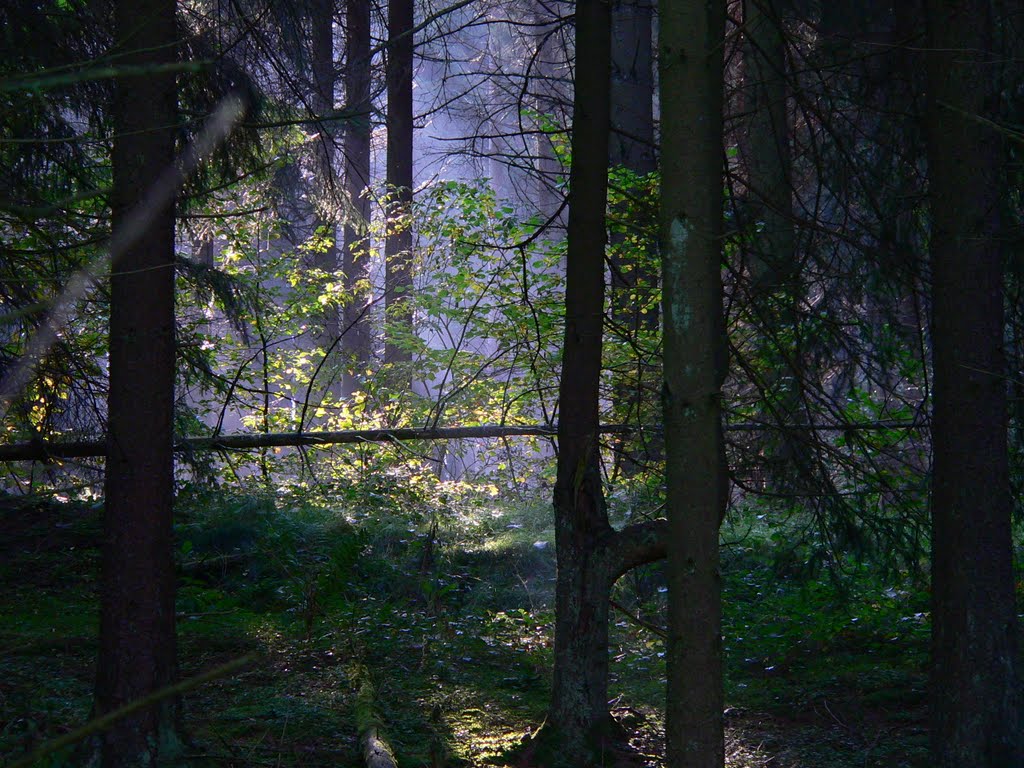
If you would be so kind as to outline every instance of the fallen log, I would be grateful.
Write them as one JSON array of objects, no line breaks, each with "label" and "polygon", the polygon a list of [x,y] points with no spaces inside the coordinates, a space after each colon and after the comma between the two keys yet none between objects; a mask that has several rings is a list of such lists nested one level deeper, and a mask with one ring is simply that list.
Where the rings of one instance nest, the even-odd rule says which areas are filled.
[{"label": "fallen log", "polygon": [[[185,438],[175,441],[174,450],[179,453],[210,451],[248,450],[283,447],[310,447],[344,444],[430,440],[499,438],[525,436],[552,437],[557,436],[557,425],[483,425],[470,427],[407,428],[241,434]],[[0,463],[14,461],[49,461],[53,459],[103,457],[107,446],[103,440],[52,441],[37,440],[32,442],[0,445]],[[865,423],[798,424],[785,427],[792,430],[849,432],[894,429],[912,430],[927,427],[926,422],[883,420]],[[758,432],[780,430],[780,426],[766,423],[724,424],[724,429],[729,432]],[[643,429],[626,425],[604,425],[600,427],[601,434],[628,434]],[[656,432],[659,427],[647,428]]]},{"label": "fallen log", "polygon": [[[397,443],[406,441],[513,437],[518,436],[554,437],[557,433],[556,427],[530,426],[484,425],[473,427],[408,428],[302,432],[263,433],[184,438],[175,442],[174,451],[181,453],[209,451],[247,450],[283,447],[310,447],[343,444],[392,442]],[[54,459],[100,457],[105,456],[106,444],[101,440],[51,441],[38,440],[26,443],[0,445],[0,462],[28,460],[45,461]],[[608,427],[610,432],[626,428]]]},{"label": "fallen log", "polygon": [[358,687],[354,708],[357,728],[364,761],[367,768],[397,768],[397,762],[389,744],[383,736],[381,723],[375,707],[376,690],[366,670],[360,667],[355,674]]}]

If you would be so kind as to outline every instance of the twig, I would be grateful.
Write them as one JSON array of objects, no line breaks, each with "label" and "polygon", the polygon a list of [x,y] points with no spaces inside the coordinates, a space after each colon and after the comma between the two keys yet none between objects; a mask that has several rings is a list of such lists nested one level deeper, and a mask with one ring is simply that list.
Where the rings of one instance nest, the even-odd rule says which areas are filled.
[{"label": "twig", "polygon": [[615,600],[611,599],[608,601],[612,607],[618,611],[630,621],[638,626],[649,631],[663,639],[667,639],[667,631],[660,627],[644,620],[638,616],[634,616],[631,612]]},{"label": "twig", "polygon": [[98,717],[64,735],[43,744],[28,754],[10,764],[7,768],[26,768],[48,755],[105,730],[119,720],[165,699],[179,695],[211,681],[231,674],[249,663],[256,657],[256,653],[250,653],[206,672],[175,684],[161,689]]}]

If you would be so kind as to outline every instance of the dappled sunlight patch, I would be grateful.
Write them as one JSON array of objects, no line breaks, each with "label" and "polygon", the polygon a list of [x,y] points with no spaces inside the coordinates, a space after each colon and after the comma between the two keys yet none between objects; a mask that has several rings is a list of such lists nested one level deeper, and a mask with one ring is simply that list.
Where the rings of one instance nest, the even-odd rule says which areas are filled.
[{"label": "dappled sunlight patch", "polygon": [[274,620],[273,616],[265,616],[253,621],[249,627],[248,634],[260,644],[267,653],[289,653],[292,649],[293,643],[282,629],[279,622]]},{"label": "dappled sunlight patch", "polygon": [[645,766],[652,768],[661,768],[664,764],[665,745],[664,714],[660,709],[649,706],[627,706],[613,705],[610,711],[617,724],[624,730],[629,747]]},{"label": "dappled sunlight patch", "polygon": [[[538,546],[538,541],[550,546],[554,537],[554,530],[550,529],[538,532],[510,526],[509,530],[497,534],[482,542],[476,550],[496,555],[502,555],[518,553],[528,553],[532,549],[538,551],[546,550],[547,546]],[[552,559],[554,554],[551,550]]]},{"label": "dappled sunlight patch", "polygon": [[776,761],[776,755],[765,749],[765,734],[755,728],[751,727],[734,717],[729,717],[727,712],[727,722],[725,734],[726,743],[725,747],[726,767],[731,768],[779,768],[787,764]]},{"label": "dappled sunlight patch", "polygon": [[527,721],[510,719],[507,712],[497,709],[492,705],[485,703],[478,707],[470,706],[449,714],[444,718],[454,741],[454,751],[457,756],[476,764],[504,765],[503,758],[508,752],[521,745],[523,741],[530,733],[530,725]]},{"label": "dappled sunlight patch", "polygon": [[514,650],[533,653],[551,647],[553,631],[552,616],[540,617],[526,610],[494,611],[488,618],[486,624],[487,631],[494,637],[488,638],[492,643],[498,642]]}]

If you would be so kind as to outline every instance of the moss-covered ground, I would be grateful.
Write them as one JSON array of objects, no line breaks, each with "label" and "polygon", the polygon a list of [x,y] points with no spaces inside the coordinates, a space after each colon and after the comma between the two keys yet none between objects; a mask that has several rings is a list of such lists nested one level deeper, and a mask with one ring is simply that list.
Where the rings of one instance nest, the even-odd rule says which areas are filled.
[{"label": "moss-covered ground", "polygon": [[[242,671],[187,692],[182,708],[194,766],[357,766],[356,693],[366,680],[372,684],[374,708],[402,766],[502,765],[505,755],[544,720],[551,656],[554,549],[550,510],[543,504],[504,505],[485,501],[413,514],[254,497],[182,497],[176,534],[181,576],[178,601],[180,661],[185,678],[254,651],[257,659]],[[724,533],[727,758],[730,767],[925,766],[924,669],[928,632],[925,595],[908,575],[882,578],[864,566],[808,571],[779,565],[772,539],[737,524]],[[0,754],[9,762],[88,720],[96,652],[99,507],[80,503],[6,501],[0,516]],[[658,565],[627,575],[616,588],[612,650],[612,710],[648,764],[660,765],[665,658],[657,628],[664,623],[664,581]],[[65,752],[37,763],[49,766],[70,764]]]}]

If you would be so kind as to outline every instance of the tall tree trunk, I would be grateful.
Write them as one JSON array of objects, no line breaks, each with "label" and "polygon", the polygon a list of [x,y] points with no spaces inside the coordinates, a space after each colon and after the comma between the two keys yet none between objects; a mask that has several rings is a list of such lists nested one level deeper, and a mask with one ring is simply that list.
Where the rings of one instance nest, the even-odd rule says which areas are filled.
[{"label": "tall tree trunk", "polygon": [[[108,434],[106,456],[104,536],[102,549],[100,639],[95,697],[97,714],[105,713],[171,684],[176,678],[175,581],[172,542],[174,380],[175,376],[174,256],[174,205],[170,204],[154,214],[151,225],[112,264],[109,358]],[[147,69],[173,63],[178,55],[174,0],[118,0],[115,7],[115,26],[120,65],[143,68],[141,74],[119,77],[114,106],[112,224],[115,234],[125,227],[128,213],[173,162],[177,114],[175,74]],[[103,766],[148,766],[173,759],[179,744],[176,733],[177,703],[169,698],[117,722],[100,736]]]},{"label": "tall tree trunk", "polygon": [[654,87],[652,47],[652,28],[653,8],[651,0],[615,0],[612,4],[611,27],[611,59],[610,108],[611,132],[609,150],[609,161],[612,166],[621,165],[642,175],[656,170],[655,154],[653,108]]},{"label": "tall tree trunk", "polygon": [[941,768],[957,766],[1024,766],[1021,738],[1021,704],[1018,674],[1008,466],[1006,376],[1003,346],[1003,259],[998,216],[1003,150],[1000,134],[983,121],[996,111],[999,97],[994,78],[993,25],[990,4],[979,0],[928,0],[928,106],[927,125],[931,207],[932,325],[934,381],[932,506],[932,623],[931,722],[933,763]]},{"label": "tall tree trunk", "polygon": [[587,768],[614,760],[609,751],[617,749],[612,719],[608,711],[608,617],[610,591],[616,580],[630,568],[664,557],[664,525],[658,521],[630,526],[616,533],[608,521],[599,463],[599,409],[604,311],[604,256],[606,240],[607,167],[610,127],[610,7],[604,0],[579,0],[576,7],[575,84],[570,179],[566,266],[565,329],[559,396],[557,477],[554,496],[557,560],[553,685],[547,721],[531,747],[535,764]]},{"label": "tall tree trunk", "polygon": [[364,192],[369,183],[371,155],[371,6],[369,0],[346,0],[346,55],[345,86],[347,108],[355,113],[346,126],[344,141],[345,189],[352,206],[344,231],[343,267],[345,279],[345,298],[342,347],[344,352],[343,394],[348,397],[357,389],[371,358],[370,318],[368,312],[369,290],[369,258],[366,252],[367,232],[371,214],[370,203]]},{"label": "tall tree trunk", "polygon": [[566,268],[566,314],[559,403],[558,460],[554,502],[557,552],[555,654],[552,701],[549,716],[567,753],[586,763],[607,723],[607,630],[609,574],[599,550],[612,531],[607,519],[599,465],[599,386],[601,374],[604,301],[604,256],[606,240],[607,162],[610,127],[610,8],[603,0],[578,0],[576,7],[576,49],[572,138]]},{"label": "tall tree trunk", "polygon": [[387,145],[386,178],[388,189],[388,233],[385,246],[386,271],[385,282],[385,312],[386,320],[385,363],[391,364],[407,362],[411,359],[409,345],[413,332],[410,298],[412,287],[412,243],[411,214],[413,175],[413,40],[414,6],[412,0],[389,0],[389,43],[387,51]]},{"label": "tall tree trunk", "polygon": [[721,279],[722,237],[723,46],[725,22],[724,1],[660,0],[660,77],[662,120],[662,186],[661,217],[664,336],[664,415],[668,525],[669,634],[667,644],[668,686],[666,732],[668,765],[674,768],[720,768],[724,758],[719,528],[726,506],[728,489],[721,415],[721,390],[727,367]]},{"label": "tall tree trunk", "polygon": [[[611,128],[609,162],[612,167],[621,166],[642,177],[656,170],[653,112],[654,90],[652,43],[652,25],[653,9],[651,0],[614,0],[611,15]],[[648,380],[657,375],[652,354],[644,355],[644,337],[653,338],[658,328],[658,312],[649,310],[659,285],[652,241],[649,248],[644,238],[614,232],[611,236],[610,311],[616,327],[627,342],[621,347],[635,350],[635,363],[628,368],[621,366],[613,375],[613,393],[617,422],[640,424],[651,421],[643,406],[651,399],[646,393],[657,391],[656,383]],[[636,436],[618,441],[615,466],[628,474],[657,456],[661,449],[648,437],[640,433],[638,448]],[[636,212],[620,211],[618,215],[637,223]]]},{"label": "tall tree trunk", "polygon": [[[530,78],[526,86],[531,97],[529,106],[540,116],[558,121],[561,112],[556,105],[559,100],[558,84],[561,78],[561,70],[565,67],[564,50],[553,37],[554,29],[561,23],[555,8],[539,0],[530,3],[529,16],[534,28],[532,37],[534,46],[531,65],[527,73]],[[532,201],[537,212],[544,218],[553,217],[562,207],[564,200],[559,186],[564,174],[562,164],[556,154],[552,136],[545,132],[551,128],[545,119],[535,124],[536,134],[534,169],[536,176]],[[560,217],[559,225],[565,222],[564,217]]]},{"label": "tall tree trunk", "polygon": [[744,4],[744,29],[747,43],[744,49],[745,78],[747,86],[747,134],[743,158],[747,171],[750,220],[744,223],[749,231],[759,230],[750,240],[748,271],[753,312],[764,333],[771,357],[778,361],[765,375],[766,400],[772,408],[766,417],[782,428],[780,440],[764,447],[763,452],[770,463],[770,474],[782,480],[774,491],[808,493],[812,437],[793,425],[807,421],[801,415],[804,376],[801,362],[799,305],[802,292],[796,251],[792,204],[793,194],[791,167],[786,51],[781,9],[787,5],[785,0],[746,0]]},{"label": "tall tree trunk", "polygon": [[[334,274],[338,269],[337,216],[339,192],[335,172],[334,100],[335,96],[335,69],[333,35],[335,0],[311,0],[309,4],[311,36],[313,88],[311,106],[318,123],[318,137],[315,147],[315,164],[320,201],[316,215],[315,225],[317,236],[325,239],[314,253],[313,266],[326,274],[325,284],[335,282]],[[336,361],[338,357],[338,339],[342,332],[340,310],[336,304],[330,302],[325,306],[316,344]],[[327,373],[326,388],[337,396],[341,391],[339,364],[325,366]]]},{"label": "tall tree trunk", "polygon": [[785,43],[779,10],[782,3],[777,0],[746,0],[744,7],[744,28],[747,40],[744,59],[748,89],[748,151],[745,159],[749,174],[748,179],[754,215],[765,224],[755,244],[751,274],[755,293],[769,293],[780,288],[791,288],[797,273],[792,210],[792,189],[788,115]]}]

